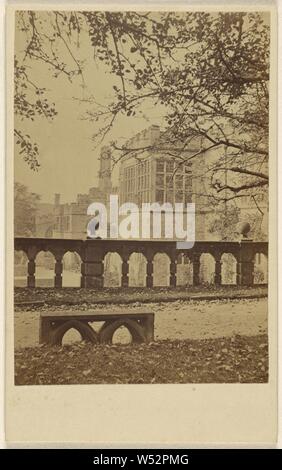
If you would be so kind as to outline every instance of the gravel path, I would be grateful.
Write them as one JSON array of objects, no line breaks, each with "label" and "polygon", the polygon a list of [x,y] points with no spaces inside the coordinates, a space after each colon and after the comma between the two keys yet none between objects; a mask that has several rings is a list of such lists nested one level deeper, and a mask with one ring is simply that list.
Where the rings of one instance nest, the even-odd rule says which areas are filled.
[{"label": "gravel path", "polygon": [[[147,303],[146,308],[152,309],[155,313],[155,338],[160,340],[167,339],[199,339],[223,337],[238,335],[254,336],[267,332],[267,299],[242,299],[226,301],[178,301],[166,303]],[[31,310],[15,312],[15,348],[38,345],[39,319],[40,308]],[[140,307],[141,303],[137,302],[129,306],[118,305],[80,306],[76,310],[92,310],[96,308],[108,310]],[[75,308],[59,307],[45,307],[40,310],[63,310],[68,311],[75,310]],[[67,338],[69,342],[75,341],[77,337],[76,332],[70,331]]]}]

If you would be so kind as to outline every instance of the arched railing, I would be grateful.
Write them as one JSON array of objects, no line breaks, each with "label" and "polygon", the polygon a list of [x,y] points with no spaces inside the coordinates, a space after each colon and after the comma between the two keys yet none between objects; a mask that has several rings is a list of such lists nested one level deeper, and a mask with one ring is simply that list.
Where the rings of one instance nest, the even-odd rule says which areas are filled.
[{"label": "arched railing", "polygon": [[157,253],[165,253],[169,260],[169,286],[176,287],[177,261],[182,253],[188,257],[193,266],[193,285],[200,285],[200,270],[201,256],[204,252],[213,256],[215,262],[214,281],[215,285],[221,285],[222,257],[224,253],[231,253],[236,261],[236,285],[254,285],[254,261],[256,253],[263,253],[266,257],[268,253],[268,242],[254,242],[248,239],[234,242],[222,241],[197,241],[191,249],[184,249],[178,250],[174,241],[145,240],[88,240],[29,238],[15,238],[15,250],[26,252],[28,260],[27,271],[27,287],[36,287],[36,255],[41,251],[51,252],[55,258],[54,281],[54,287],[62,288],[63,257],[66,252],[75,252],[81,257],[81,287],[89,288],[96,287],[103,287],[104,259],[107,253],[114,252],[119,254],[122,260],[121,273],[121,287],[127,287],[129,282],[129,258],[134,253],[142,253],[146,260],[146,287],[153,287],[153,276],[154,272],[153,263],[154,258]]}]

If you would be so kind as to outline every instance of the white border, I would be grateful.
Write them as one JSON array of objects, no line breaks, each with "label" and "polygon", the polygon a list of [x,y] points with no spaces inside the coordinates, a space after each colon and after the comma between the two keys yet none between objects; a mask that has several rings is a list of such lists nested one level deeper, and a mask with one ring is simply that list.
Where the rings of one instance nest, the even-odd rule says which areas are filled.
[{"label": "white border", "polygon": [[[2,158],[0,164],[2,180],[0,199],[1,199],[1,216],[0,222],[2,222],[1,227],[4,227],[4,196],[3,189],[5,185],[4,168],[4,158]],[[282,90],[282,86],[279,82],[282,81],[278,79],[279,88],[279,114],[278,129],[280,124],[282,120],[281,101]],[[173,4],[175,9],[176,5],[181,5],[180,2],[171,2],[147,2],[149,9],[149,4],[151,9],[153,4],[156,5],[156,10],[158,7],[158,5],[162,5],[165,3],[172,5]],[[2,278],[0,295],[2,299],[3,299],[3,295],[1,296],[4,292],[4,286],[3,259],[2,255],[0,269],[1,267],[1,278]],[[3,327],[4,323],[3,319],[4,317],[2,314],[0,318],[1,334],[2,338],[0,336],[0,352],[1,356],[3,356],[3,349],[1,346],[3,343],[1,340],[3,337]],[[248,2],[247,5],[250,6],[254,5],[255,9],[258,10],[261,4],[266,4],[266,2],[261,2],[257,0],[253,2]],[[199,3],[201,9],[209,6],[209,2],[205,1],[203,6],[202,2],[190,2],[188,3],[199,7]],[[280,28],[282,21],[282,8],[280,3],[278,3],[279,21]],[[4,100],[4,77],[2,77],[1,84],[1,92],[2,104]],[[5,117],[4,106],[3,104],[0,111],[3,123],[5,122],[4,115]],[[280,164],[278,159],[278,168],[279,182],[282,175],[281,164]],[[0,0],[1,2],[1,22],[3,26],[3,6],[4,1]],[[2,46],[1,49],[1,53],[0,57],[2,60],[0,64],[2,65],[4,61],[4,51]],[[282,224],[279,218],[279,239],[282,235]],[[230,2],[225,1],[217,2],[217,6],[222,5],[227,6]],[[279,196],[279,205],[282,200],[282,192],[278,184]],[[282,448],[282,442],[281,431],[277,447]],[[4,237],[3,230],[1,230],[1,236],[0,240],[2,243],[2,248],[4,245]],[[282,45],[281,35],[279,35],[279,43],[278,50],[281,51]],[[239,9],[241,4],[246,8],[246,2],[236,2]],[[279,366],[280,374],[280,388],[281,386],[281,349],[280,352],[280,368]],[[112,0],[111,5],[116,4],[116,9],[120,9],[119,2],[113,2]],[[281,406],[280,408],[279,417],[280,423],[280,427],[282,426],[281,421],[282,423]],[[280,266],[282,265],[282,253],[278,252],[279,256]],[[278,131],[279,141],[279,149],[280,149],[282,138]],[[280,339],[282,331],[281,324],[279,323],[279,333]],[[23,5],[19,2],[9,2],[10,4],[17,5]],[[215,444],[207,447],[223,447],[219,444]],[[91,5],[89,2],[89,8],[93,7],[96,3],[91,1]],[[106,9],[106,5],[110,2],[104,2],[102,9]],[[3,390],[2,381],[1,386],[1,398],[3,395]],[[122,3],[130,6],[132,2],[124,2]],[[58,7],[57,3],[52,2],[48,2],[49,6],[52,3]],[[279,71],[281,71],[281,59],[279,62]],[[2,127],[2,132],[1,136],[4,137],[4,130]],[[41,6],[44,10],[44,2],[41,2]],[[4,67],[0,67],[3,76]],[[27,442],[22,446],[28,447]],[[3,366],[3,359],[2,359],[0,364]],[[181,4],[187,5],[187,1]],[[3,46],[4,42],[3,40],[0,45]],[[139,3],[138,1],[134,1],[135,4]],[[4,433],[0,434],[0,440],[3,434]],[[60,444],[57,444],[56,447],[60,447]],[[30,447],[34,446],[31,442]],[[37,2],[28,2],[36,4]],[[124,448],[129,446],[123,445]],[[60,2],[62,6],[64,2]],[[275,2],[270,2],[268,3],[272,4]],[[4,139],[2,138],[2,142],[4,143]],[[1,405],[1,412],[3,408]],[[2,32],[2,38],[4,35]],[[3,156],[5,153],[3,151]],[[142,3],[144,4],[144,0]],[[215,4],[215,2],[211,3]]]}]

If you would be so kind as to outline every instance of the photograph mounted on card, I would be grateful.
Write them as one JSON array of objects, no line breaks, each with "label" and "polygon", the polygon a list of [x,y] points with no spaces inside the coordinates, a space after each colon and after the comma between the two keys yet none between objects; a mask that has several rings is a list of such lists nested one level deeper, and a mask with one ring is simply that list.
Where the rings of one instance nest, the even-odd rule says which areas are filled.
[{"label": "photograph mounted on card", "polygon": [[[201,434],[203,442],[274,442],[276,430],[276,182],[276,111],[274,102],[276,78],[276,13],[273,7],[165,6],[77,6],[18,6],[8,8],[8,190],[7,335],[7,403],[10,440],[36,440],[34,430],[13,429],[11,403],[16,399],[21,424],[33,402],[28,400],[26,389],[37,395],[38,409],[46,418],[49,406],[68,400],[61,414],[82,408],[85,414],[84,393],[97,394],[97,401],[90,406],[89,415],[94,417],[99,405],[106,426],[92,432],[90,442],[143,442],[147,419],[165,420],[167,406],[176,410],[169,431],[150,428],[149,442],[195,442]],[[135,434],[122,430],[121,415],[134,409],[132,398],[141,395],[141,425]],[[207,420],[212,422],[215,410],[219,410],[219,430],[207,430],[201,410],[204,399]],[[54,440],[76,441],[76,432],[58,427]],[[232,419],[238,419],[237,426],[226,422],[227,401],[233,402]],[[36,426],[47,441],[52,440],[50,431],[36,420]],[[80,420],[76,425],[82,440],[86,440],[86,429]],[[181,406],[190,422],[188,431],[183,417],[177,429]],[[118,424],[115,431],[106,425],[112,418]],[[119,384],[126,392],[121,401]]]}]

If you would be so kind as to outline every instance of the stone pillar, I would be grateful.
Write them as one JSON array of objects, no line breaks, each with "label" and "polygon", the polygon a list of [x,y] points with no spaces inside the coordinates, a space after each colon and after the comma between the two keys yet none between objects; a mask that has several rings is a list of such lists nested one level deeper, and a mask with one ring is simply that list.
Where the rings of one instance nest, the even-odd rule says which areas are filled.
[{"label": "stone pillar", "polygon": [[146,275],[146,287],[150,287],[149,288],[153,287],[153,260],[150,256],[150,258],[147,258]]},{"label": "stone pillar", "polygon": [[221,272],[222,264],[221,259],[221,255],[217,254],[215,257],[215,276],[214,281],[215,285],[221,285],[222,277]]},{"label": "stone pillar", "polygon": [[176,287],[176,274],[177,266],[176,261],[175,259],[171,259],[170,262],[170,281],[169,283],[170,287]]},{"label": "stone pillar", "polygon": [[195,286],[200,284],[200,253],[194,253],[192,258],[193,266],[193,285],[195,285]]},{"label": "stone pillar", "polygon": [[128,262],[129,258],[128,256],[123,256],[122,259],[122,269],[121,286],[124,287],[128,287],[129,283],[129,275],[128,277],[129,271],[129,266]]},{"label": "stone pillar", "polygon": [[81,280],[81,287],[88,288],[98,288],[103,287],[103,254],[102,247],[99,242],[99,240],[89,240],[85,242],[85,248],[82,261],[81,268],[82,279]]},{"label": "stone pillar", "polygon": [[240,285],[244,285],[249,286],[253,285],[254,281],[254,275],[253,273],[254,269],[254,265],[253,261],[245,261],[241,262],[237,262],[237,284]]},{"label": "stone pillar", "polygon": [[27,283],[27,287],[35,288],[35,271],[36,267],[35,260],[33,259],[29,259],[28,264],[28,270]]},{"label": "stone pillar", "polygon": [[83,288],[85,287],[85,277],[83,273],[84,273],[85,269],[85,264],[82,260],[81,265],[81,274],[80,283],[80,287]]},{"label": "stone pillar", "polygon": [[240,285],[251,286],[254,282],[254,264],[252,244],[252,240],[242,240],[240,245],[240,249],[237,262],[237,284]]},{"label": "stone pillar", "polygon": [[56,256],[55,268],[55,272],[54,287],[57,288],[61,288],[62,286],[62,276],[63,268],[62,257],[57,258]]}]

